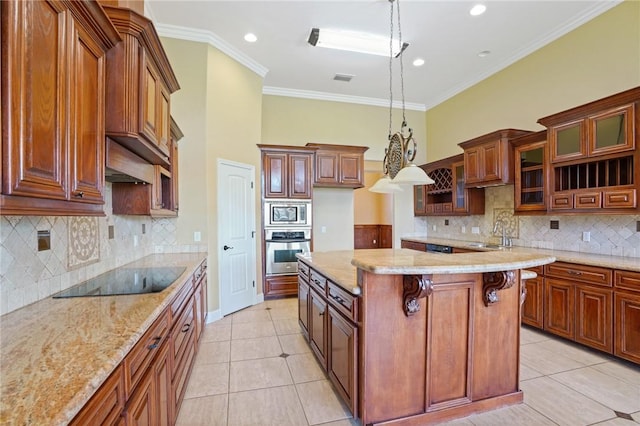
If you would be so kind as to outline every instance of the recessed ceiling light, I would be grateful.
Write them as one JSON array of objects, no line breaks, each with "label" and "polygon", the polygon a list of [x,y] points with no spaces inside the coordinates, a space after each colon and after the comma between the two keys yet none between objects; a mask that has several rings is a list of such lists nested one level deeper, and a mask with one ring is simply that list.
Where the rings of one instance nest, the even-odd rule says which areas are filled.
[{"label": "recessed ceiling light", "polygon": [[245,33],[244,40],[251,43],[252,43],[257,41],[257,37],[255,34],[251,33],[247,33],[246,35]]},{"label": "recessed ceiling light", "polygon": [[486,50],[479,52],[478,55],[480,57],[484,57],[488,56],[491,52],[492,51]]},{"label": "recessed ceiling light", "polygon": [[412,63],[415,67],[419,67],[423,65],[424,65],[425,61],[424,59],[420,58],[415,58]]},{"label": "recessed ceiling light", "polygon": [[482,14],[486,11],[486,6],[482,4],[476,4],[470,9],[469,13],[473,16],[478,16]]}]

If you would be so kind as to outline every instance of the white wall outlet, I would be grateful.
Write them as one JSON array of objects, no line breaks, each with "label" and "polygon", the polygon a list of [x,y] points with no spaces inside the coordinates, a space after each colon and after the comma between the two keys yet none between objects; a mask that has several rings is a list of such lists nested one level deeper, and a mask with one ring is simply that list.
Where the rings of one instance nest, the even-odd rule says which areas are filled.
[{"label": "white wall outlet", "polygon": [[326,233],[327,231],[327,230],[326,226],[322,226],[321,229],[321,233]]},{"label": "white wall outlet", "polygon": [[435,231],[437,230],[437,227],[434,223],[432,226],[432,230]]},{"label": "white wall outlet", "polygon": [[136,236],[135,234],[133,237],[133,246],[136,247],[137,247],[139,243],[138,238],[137,234]]},{"label": "white wall outlet", "polygon": [[480,234],[480,228],[478,227],[472,227],[472,234]]},{"label": "white wall outlet", "polygon": [[462,226],[461,229],[461,233],[466,233],[466,226]]},{"label": "white wall outlet", "polygon": [[590,240],[590,233],[589,231],[586,231],[582,232],[582,241],[585,242],[589,242]]},{"label": "white wall outlet", "polygon": [[201,240],[201,232],[199,231],[195,231],[193,235],[194,242],[200,242]]}]

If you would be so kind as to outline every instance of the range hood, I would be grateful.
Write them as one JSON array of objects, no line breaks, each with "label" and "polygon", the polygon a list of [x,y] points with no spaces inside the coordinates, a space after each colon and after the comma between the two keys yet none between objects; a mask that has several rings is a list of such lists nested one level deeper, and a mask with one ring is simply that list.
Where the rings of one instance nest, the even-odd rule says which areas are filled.
[{"label": "range hood", "polygon": [[113,140],[109,138],[106,139],[105,180],[108,182],[112,182],[120,183],[124,182],[133,183],[152,183],[154,174],[153,165]]}]

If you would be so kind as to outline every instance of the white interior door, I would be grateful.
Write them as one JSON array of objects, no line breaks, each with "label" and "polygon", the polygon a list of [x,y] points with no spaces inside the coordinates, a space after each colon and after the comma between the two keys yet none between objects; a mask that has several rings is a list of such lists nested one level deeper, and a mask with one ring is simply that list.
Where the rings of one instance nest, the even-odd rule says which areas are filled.
[{"label": "white interior door", "polygon": [[255,220],[255,186],[253,182],[255,171],[254,166],[218,159],[218,243],[220,299],[221,315],[226,315],[251,305],[255,303],[256,293],[255,283],[256,279]]}]

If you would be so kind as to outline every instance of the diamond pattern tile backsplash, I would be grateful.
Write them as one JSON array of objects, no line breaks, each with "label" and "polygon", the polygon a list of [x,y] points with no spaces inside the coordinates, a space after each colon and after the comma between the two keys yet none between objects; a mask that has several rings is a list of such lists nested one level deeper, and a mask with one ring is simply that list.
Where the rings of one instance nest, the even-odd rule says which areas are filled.
[{"label": "diamond pattern tile backsplash", "polygon": [[[514,193],[512,185],[489,187],[485,189],[485,214],[461,217],[415,217],[415,234],[441,238],[498,243],[501,235],[501,230],[498,226],[497,236],[492,234],[495,218],[508,219],[508,229],[512,230],[513,244],[517,246],[562,250],[640,258],[640,232],[636,232],[636,222],[640,220],[640,215],[597,215],[513,216]],[[559,220],[559,229],[550,229],[550,220]],[[586,242],[582,240],[583,232],[590,232],[590,241]],[[475,227],[479,233],[472,233]],[[449,224],[445,225],[447,219]]]},{"label": "diamond pattern tile backsplash", "polygon": [[[0,216],[0,315],[7,313],[49,296],[109,270],[156,252],[206,251],[206,245],[176,245],[176,219],[170,218],[155,219],[145,216],[129,216],[113,215],[111,205],[111,184],[107,183],[105,190],[105,217],[80,217]],[[50,231],[51,249],[38,251],[37,231]],[[109,239],[108,226],[114,226],[114,239]],[[142,233],[143,223],[147,233]]]}]

